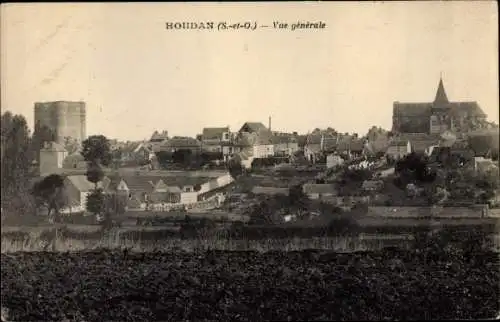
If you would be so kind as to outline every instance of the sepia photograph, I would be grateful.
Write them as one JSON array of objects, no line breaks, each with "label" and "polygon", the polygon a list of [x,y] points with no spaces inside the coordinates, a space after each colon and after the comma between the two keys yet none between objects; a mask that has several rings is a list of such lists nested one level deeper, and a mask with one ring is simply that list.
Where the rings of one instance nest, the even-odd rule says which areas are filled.
[{"label": "sepia photograph", "polygon": [[500,319],[499,30],[497,1],[292,1],[288,2],[2,3],[0,9],[1,205],[1,321],[379,321]]}]

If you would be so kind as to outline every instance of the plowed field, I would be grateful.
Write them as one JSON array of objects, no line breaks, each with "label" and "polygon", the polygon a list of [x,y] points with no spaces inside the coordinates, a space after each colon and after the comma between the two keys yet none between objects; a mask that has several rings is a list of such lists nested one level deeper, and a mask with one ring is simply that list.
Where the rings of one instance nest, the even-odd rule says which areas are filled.
[{"label": "plowed field", "polygon": [[473,319],[493,317],[499,312],[500,277],[497,253],[456,254],[434,254],[392,250],[343,254],[322,251],[276,252],[260,253],[254,252],[154,253],[127,253],[104,250],[78,253],[20,253],[1,256],[1,304],[10,321],[61,321],[66,319],[75,321],[146,321],[217,320],[221,321],[318,320],[364,320]]}]

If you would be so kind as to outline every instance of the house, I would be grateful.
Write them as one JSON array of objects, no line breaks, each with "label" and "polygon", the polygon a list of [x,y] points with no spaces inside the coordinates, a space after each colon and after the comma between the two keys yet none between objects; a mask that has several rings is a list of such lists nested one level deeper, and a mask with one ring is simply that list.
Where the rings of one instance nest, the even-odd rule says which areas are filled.
[{"label": "house", "polygon": [[476,157],[498,157],[499,153],[500,144],[499,143],[500,136],[499,129],[498,128],[494,129],[491,129],[479,131],[480,130],[469,133],[468,132],[467,139],[469,146],[473,151]]},{"label": "house", "polygon": [[273,134],[271,138],[271,141],[273,145],[273,149],[275,156],[288,156],[292,155],[299,150],[298,142],[295,136],[283,134],[279,135]]},{"label": "house", "polygon": [[253,155],[253,147],[241,147],[240,151],[232,156],[231,159],[241,164],[243,168],[247,169],[251,169],[252,162],[254,158]]},{"label": "house", "polygon": [[144,142],[140,142],[133,151],[133,155],[136,160],[140,162],[148,161],[151,160],[151,159],[154,154],[149,144],[148,144]]},{"label": "house", "polygon": [[474,169],[476,172],[485,173],[489,173],[498,172],[498,162],[493,161],[492,159],[481,157],[474,157]]},{"label": "house", "polygon": [[163,142],[159,147],[159,151],[172,152],[172,153],[181,150],[189,150],[193,153],[201,153],[202,148],[202,144],[199,140],[189,137],[175,137]]},{"label": "house", "polygon": [[389,146],[389,138],[386,136],[379,136],[374,140],[365,142],[364,147],[363,154],[369,156],[373,156],[384,155],[386,152]]},{"label": "house", "polygon": [[355,158],[363,156],[365,142],[361,139],[360,139],[348,137],[341,139],[337,144],[337,152],[341,155],[343,155],[349,158]]},{"label": "house", "polygon": [[[393,138],[395,140],[404,140],[409,141],[413,152],[421,154],[428,154],[432,146],[438,145],[444,141],[441,135],[435,134],[437,135],[432,135],[424,133],[402,133]],[[447,135],[446,137],[450,143],[451,141]]]},{"label": "house", "polygon": [[237,138],[235,139],[234,144],[240,151],[245,151],[252,158],[265,158],[274,155],[274,146],[272,143],[271,138],[270,131],[264,130],[260,130],[262,131],[252,133],[246,132],[238,134]]},{"label": "house", "polygon": [[154,153],[147,142],[132,142],[128,141],[114,148],[116,149],[113,151],[114,161],[118,163],[121,166],[134,166],[141,165],[148,162],[151,158]]},{"label": "house", "polygon": [[[67,198],[68,206],[61,210],[61,213],[73,213],[86,212],[87,197],[95,188],[95,184],[88,181],[85,175],[69,175],[64,178],[64,182],[65,190]],[[102,183],[98,183],[98,188],[102,187]]]},{"label": "house", "polygon": [[303,187],[303,191],[310,199],[317,200],[321,200],[330,198],[335,197],[337,197],[339,192],[335,185],[331,184],[304,184]]},{"label": "house", "polygon": [[168,131],[165,130],[161,132],[155,131],[152,135],[148,142],[148,147],[151,151],[155,152],[159,150],[159,148],[164,142],[168,140]]},{"label": "house", "polygon": [[202,133],[201,138],[202,147],[204,151],[213,152],[222,152],[222,147],[223,143],[229,143],[231,139],[231,135],[229,127],[214,127],[210,128],[204,128]]},{"label": "house", "polygon": [[242,126],[238,132],[241,133],[259,133],[263,131],[270,131],[263,123],[259,122],[245,122]]},{"label": "house", "polygon": [[344,159],[340,156],[335,154],[331,154],[327,156],[326,160],[326,164],[328,169],[337,167],[338,166],[342,166],[340,165],[344,164]]},{"label": "house", "polygon": [[307,136],[304,148],[304,155],[309,162],[314,163],[315,163],[320,159],[322,151],[322,135],[315,134],[311,134]]},{"label": "house", "polygon": [[66,169],[86,169],[87,167],[87,163],[84,158],[79,152],[76,152],[66,157],[63,162],[63,168]]},{"label": "house", "polygon": [[314,163],[318,162],[322,158],[324,154],[336,152],[338,148],[338,144],[341,139],[340,135],[329,133],[316,133],[307,135],[304,150],[304,154],[308,161]]},{"label": "house", "polygon": [[56,142],[45,142],[43,147],[39,153],[40,164],[39,162],[40,175],[43,176],[51,174],[57,172],[63,168],[63,163],[66,158],[68,154],[67,150],[60,144]]},{"label": "house", "polygon": [[495,189],[494,194],[490,200],[490,206],[493,208],[500,208],[500,189]]},{"label": "house", "polygon": [[223,160],[228,160],[230,156],[240,151],[239,147],[233,144],[234,135],[230,132],[230,128],[228,127],[222,127],[204,128],[202,134],[200,135],[200,139],[202,146],[202,150],[208,152],[217,152],[222,153]]},{"label": "house", "polygon": [[386,153],[386,156],[390,159],[394,160],[398,160],[404,158],[404,157],[412,152],[411,144],[410,141],[402,139],[395,139],[390,142],[390,143]]},{"label": "house", "polygon": [[267,131],[261,131],[261,133],[257,135],[257,136],[253,142],[252,146],[253,152],[253,157],[256,158],[266,158],[272,156],[274,156],[274,146],[271,140],[270,133]]},{"label": "house", "polygon": [[326,133],[321,136],[321,143],[320,141],[321,151],[324,153],[329,153],[338,151],[338,144],[341,139],[341,136],[337,134],[338,135],[335,135],[330,133]]},{"label": "house", "polygon": [[262,123],[258,122],[245,122],[238,132],[237,136],[235,138],[235,146],[238,146],[240,150],[242,150],[250,146],[252,147],[252,158],[264,158],[269,157],[274,155],[274,145],[272,141],[272,133],[270,129],[266,127]]},{"label": "house", "polygon": [[198,203],[200,197],[214,190],[223,188],[234,181],[227,171],[151,171],[149,172],[141,172],[123,173],[116,175],[111,179],[106,180],[105,191],[109,193],[112,192],[128,195],[128,209],[146,210],[159,204],[166,205],[186,205]]}]

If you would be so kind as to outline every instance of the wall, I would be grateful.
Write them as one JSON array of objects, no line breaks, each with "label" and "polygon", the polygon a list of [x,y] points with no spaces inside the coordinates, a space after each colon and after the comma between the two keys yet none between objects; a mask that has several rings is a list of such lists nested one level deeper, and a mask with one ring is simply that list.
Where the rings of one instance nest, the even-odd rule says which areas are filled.
[{"label": "wall", "polygon": [[89,191],[85,192],[80,192],[80,202],[83,209],[86,209],[87,199],[87,198],[90,193]]},{"label": "wall", "polygon": [[254,157],[249,157],[248,159],[244,160],[241,161],[241,165],[246,169],[250,169],[252,168],[252,164]]},{"label": "wall", "polygon": [[86,109],[85,102],[55,101],[57,102],[37,102],[34,107],[35,123],[39,122],[53,130],[56,134],[58,143],[64,143],[64,137],[70,137],[76,139],[81,143],[86,137]]},{"label": "wall", "polygon": [[241,147],[228,145],[224,145],[222,148],[223,155],[230,155],[238,153],[241,151]]},{"label": "wall", "polygon": [[182,193],[181,194],[181,199],[180,203],[184,204],[195,203],[198,201],[198,193],[196,192],[184,192]]},{"label": "wall", "polygon": [[39,163],[40,170],[40,175],[42,176],[58,172],[58,169],[62,169],[64,160],[67,156],[67,152],[56,152],[40,150],[40,165]]},{"label": "wall", "polygon": [[60,213],[63,214],[73,214],[80,213],[85,211],[85,208],[84,208],[80,206],[76,206],[72,207],[67,207],[63,209],[60,210]]},{"label": "wall", "polygon": [[253,146],[253,154],[254,158],[263,158],[274,155],[274,146],[272,145],[257,145]]},{"label": "wall", "polygon": [[299,150],[298,143],[294,142],[291,142],[287,143],[280,143],[276,144],[273,146],[273,150],[274,154],[278,154],[291,155],[298,151]]},{"label": "wall", "polygon": [[368,216],[394,218],[413,218],[433,216],[439,218],[481,218],[483,215],[483,209],[485,208],[479,205],[474,207],[398,207],[385,207],[381,206],[369,207]]},{"label": "wall", "polygon": [[476,205],[471,207],[441,207],[433,210],[433,215],[442,218],[464,218],[462,217],[471,218],[480,218],[488,216],[488,206]]},{"label": "wall", "polygon": [[222,146],[219,142],[219,144],[208,144],[204,143],[202,146],[202,151],[211,152],[223,152]]},{"label": "wall", "polygon": [[226,174],[221,176],[216,179],[217,183],[217,188],[222,187],[228,185],[234,181],[233,177],[228,173]]},{"label": "wall", "polygon": [[494,218],[500,218],[500,208],[492,208],[494,209],[489,209],[489,213],[488,216]]},{"label": "wall", "polygon": [[336,166],[340,165],[344,163],[344,161],[340,156],[332,155],[328,155],[326,159],[326,162],[327,168],[332,168]]},{"label": "wall", "polygon": [[80,191],[72,184],[70,180],[66,178],[64,182],[64,186],[66,198],[67,198],[68,202],[78,202],[78,206],[75,207],[81,206],[81,200]]}]

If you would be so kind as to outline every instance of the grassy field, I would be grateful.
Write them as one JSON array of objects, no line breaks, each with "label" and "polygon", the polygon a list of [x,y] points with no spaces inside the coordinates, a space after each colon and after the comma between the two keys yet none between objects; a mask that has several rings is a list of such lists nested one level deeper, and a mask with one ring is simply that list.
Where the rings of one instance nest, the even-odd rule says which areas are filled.
[{"label": "grassy field", "polygon": [[[122,228],[100,235],[95,238],[80,238],[63,236],[54,234],[50,237],[42,236],[43,230],[31,231],[27,237],[17,238],[7,237],[7,233],[2,232],[1,247],[1,253],[40,251],[55,251],[59,252],[88,250],[95,249],[127,249],[138,252],[146,252],[160,250],[164,251],[171,250],[196,251],[213,249],[231,251],[238,250],[261,251],[286,251],[310,249],[321,249],[342,252],[349,252],[373,250],[378,250],[388,247],[395,247],[406,249],[413,247],[415,242],[413,234],[384,234],[362,233],[352,236],[330,236],[306,238],[302,237],[249,239],[245,238],[232,238],[222,234],[208,234],[204,236],[189,238],[170,237],[166,238],[153,239],[146,237],[141,238],[142,234],[130,229]],[[493,250],[500,251],[500,234],[490,237],[493,239],[492,246]],[[140,231],[152,232],[161,230],[163,234],[164,228],[151,227]],[[173,227],[171,231],[176,232],[177,228]],[[131,231],[132,235],[126,234]]]},{"label": "grassy field", "polygon": [[2,237],[1,249],[2,253],[41,251],[55,251],[59,252],[88,250],[105,248],[106,249],[128,249],[135,252],[146,252],[158,250],[166,251],[171,250],[180,250],[190,252],[211,249],[229,251],[239,251],[243,250],[264,252],[269,251],[291,251],[309,249],[322,249],[343,252],[349,252],[381,249],[385,247],[397,245],[403,248],[411,247],[411,240],[399,237],[378,239],[365,236],[357,237],[329,237],[307,238],[271,239],[254,240],[219,238],[213,236],[205,238],[194,238],[190,239],[172,238],[157,241],[124,239],[116,233],[97,240],[83,240],[67,238],[56,238],[51,241],[41,239],[38,235],[22,240],[13,240]]}]

